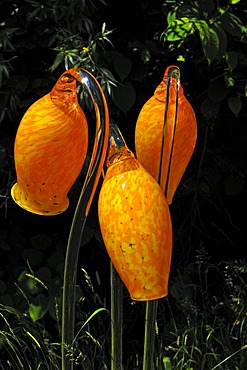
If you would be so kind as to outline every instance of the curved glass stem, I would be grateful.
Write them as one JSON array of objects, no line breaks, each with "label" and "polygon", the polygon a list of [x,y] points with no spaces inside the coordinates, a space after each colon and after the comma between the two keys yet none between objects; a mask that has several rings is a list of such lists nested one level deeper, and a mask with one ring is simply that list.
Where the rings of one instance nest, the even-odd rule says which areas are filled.
[{"label": "curved glass stem", "polygon": [[144,345],[143,367],[143,370],[153,370],[154,368],[154,352],[155,332],[155,328],[157,316],[158,303],[158,299],[153,301],[147,301],[146,304],[145,326]]},{"label": "curved glass stem", "polygon": [[[111,370],[122,370],[122,342],[123,320],[123,283],[111,261],[110,266],[111,292]],[[109,146],[108,150],[107,163],[108,165],[124,152],[128,151],[128,149],[124,139],[117,125],[111,123],[110,127]]]},{"label": "curved glass stem", "polygon": [[108,166],[114,162],[118,161],[120,157],[121,158],[126,157],[133,156],[133,153],[129,150],[123,137],[121,132],[116,124],[110,124],[109,143],[108,153],[106,165]]},{"label": "curved glass stem", "polygon": [[122,370],[122,338],[123,316],[123,283],[111,261],[110,266],[111,288],[111,370]]},{"label": "curved glass stem", "polygon": [[[171,147],[170,155],[168,164],[168,168],[166,181],[164,194],[166,198],[169,184],[169,177],[171,165],[173,149],[174,147],[175,132],[176,128],[178,111],[178,106],[180,83],[180,73],[179,68],[175,67],[171,67],[168,71],[166,90],[165,108],[164,115],[164,121],[162,137],[162,143],[160,157],[158,181],[159,185],[161,182],[161,178],[163,163],[163,158],[165,139],[165,131],[167,123],[169,106],[171,97],[175,86],[175,110],[173,120],[173,131]],[[147,301],[146,305],[145,328],[144,341],[143,370],[150,370],[154,369],[154,352],[155,332],[155,328],[157,316],[158,304],[158,299],[153,301]]]},{"label": "curved glass stem", "polygon": [[86,89],[90,96],[94,106],[96,117],[96,127],[94,145],[92,155],[84,184],[80,194],[71,227],[67,247],[64,271],[64,279],[62,309],[62,370],[73,370],[73,346],[75,318],[75,294],[77,271],[79,251],[85,224],[88,214],[104,163],[108,144],[109,130],[109,119],[108,110],[104,94],[97,80],[86,70],[80,69],[78,71],[80,78],[77,78],[78,82]]}]

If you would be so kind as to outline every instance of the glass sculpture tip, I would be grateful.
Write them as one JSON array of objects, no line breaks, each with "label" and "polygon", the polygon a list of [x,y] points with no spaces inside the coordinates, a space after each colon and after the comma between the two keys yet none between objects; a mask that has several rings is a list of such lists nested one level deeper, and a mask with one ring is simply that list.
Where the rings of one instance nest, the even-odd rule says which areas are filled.
[{"label": "glass sculpture tip", "polygon": [[165,72],[166,77],[171,78],[175,78],[180,79],[180,71],[179,67],[178,67],[174,65],[167,67],[166,74]]},{"label": "glass sculpture tip", "polygon": [[115,149],[119,149],[127,146],[125,141],[120,130],[116,124],[111,123],[110,125],[109,138],[109,148],[114,147]]}]

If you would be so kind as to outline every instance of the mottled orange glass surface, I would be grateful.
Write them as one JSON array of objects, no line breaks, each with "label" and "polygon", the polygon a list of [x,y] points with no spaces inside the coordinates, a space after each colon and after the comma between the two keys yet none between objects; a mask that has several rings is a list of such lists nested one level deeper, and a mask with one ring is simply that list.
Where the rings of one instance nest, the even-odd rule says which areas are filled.
[{"label": "mottled orange glass surface", "polygon": [[132,299],[143,301],[157,299],[168,295],[168,281],[170,268],[172,247],[172,228],[168,205],[161,188],[151,175],[142,167],[125,145],[109,151],[108,160],[108,167],[99,196],[99,220],[104,243],[112,261],[117,271],[127,288]]},{"label": "mottled orange glass surface", "polygon": [[18,205],[31,212],[46,215],[53,215],[61,213],[67,208],[69,203],[67,193],[75,181],[81,170],[86,156],[88,141],[88,129],[85,115],[78,103],[76,89],[76,81],[80,79],[76,68],[72,68],[61,75],[51,92],[34,103],[27,111],[23,117],[19,126],[16,137],[14,150],[15,162],[17,177],[17,182],[13,187],[11,193],[13,198]]},{"label": "mottled orange glass surface", "polygon": [[[197,132],[196,118],[192,107],[184,95],[182,86],[175,77],[170,77],[170,85],[167,87],[167,80],[170,70],[172,76],[179,74],[179,68],[175,66],[171,66],[167,68],[162,81],[156,89],[153,96],[145,103],[139,114],[136,126],[135,137],[135,142],[137,158],[144,167],[160,184],[167,197],[168,204],[171,204],[175,192],[187,166],[195,147]],[[167,88],[169,89],[169,99],[167,107],[166,106]],[[178,91],[178,100],[176,105],[177,93]]]}]

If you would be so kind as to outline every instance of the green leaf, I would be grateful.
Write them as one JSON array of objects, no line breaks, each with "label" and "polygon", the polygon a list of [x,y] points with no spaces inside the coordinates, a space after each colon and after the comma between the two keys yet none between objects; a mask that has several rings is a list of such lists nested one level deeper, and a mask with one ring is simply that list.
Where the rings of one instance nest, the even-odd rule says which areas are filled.
[{"label": "green leaf", "polygon": [[247,32],[247,29],[239,18],[233,14],[229,12],[225,12],[222,16],[221,19],[222,27],[229,33],[233,36],[240,37],[245,33]]},{"label": "green leaf", "polygon": [[213,60],[215,60],[219,51],[219,37],[215,30],[208,25],[205,20],[201,20],[196,22],[195,23],[195,27],[196,26],[199,32],[200,37],[205,57],[207,58],[209,65],[210,65]]},{"label": "green leaf", "polygon": [[56,251],[54,251],[48,259],[47,262],[49,268],[54,271],[56,270],[57,266],[64,262],[64,257],[60,252]]},{"label": "green leaf", "polygon": [[170,11],[169,13],[168,11],[167,17],[167,21],[168,25],[169,25],[176,20],[176,12],[174,12]]},{"label": "green leaf", "polygon": [[30,303],[29,310],[29,315],[33,322],[37,321],[38,320],[44,316],[42,310],[42,306],[38,306],[31,304]]},{"label": "green leaf", "polygon": [[201,12],[209,14],[210,13],[214,11],[215,5],[214,1],[210,0],[200,0],[199,3],[199,9]]},{"label": "green leaf", "polygon": [[214,102],[208,98],[206,98],[202,103],[200,107],[201,114],[206,118],[209,119],[215,119],[218,115],[220,108],[220,104]]},{"label": "green leaf", "polygon": [[170,24],[163,34],[165,38],[165,40],[170,41],[177,41],[185,38],[193,32],[193,23],[190,19],[186,17],[181,17],[183,18],[177,19]]},{"label": "green leaf", "polygon": [[151,58],[151,54],[149,50],[147,49],[143,49],[141,52],[141,59],[144,63],[148,63],[149,62]]},{"label": "green leaf", "polygon": [[231,87],[233,87],[235,85],[235,81],[233,77],[229,75],[225,75],[224,78],[226,85],[228,88]]},{"label": "green leaf", "polygon": [[215,23],[210,25],[210,27],[215,31],[218,36],[219,40],[218,51],[214,59],[221,60],[225,53],[227,48],[227,37],[225,32],[222,28],[219,23]]},{"label": "green leaf", "polygon": [[236,67],[238,63],[238,53],[235,51],[227,51],[226,54],[226,58],[227,64],[230,70],[233,71]]},{"label": "green leaf", "polygon": [[119,54],[114,60],[114,68],[116,72],[122,81],[130,74],[132,68],[132,64],[129,58],[121,54]]},{"label": "green leaf", "polygon": [[224,78],[220,77],[210,81],[208,89],[208,95],[210,99],[214,102],[219,102],[225,99],[226,95],[227,95],[228,91]]},{"label": "green leaf", "polygon": [[228,100],[228,106],[229,108],[235,115],[237,117],[242,108],[242,102],[240,96],[236,96],[234,97],[230,97]]},{"label": "green leaf", "polygon": [[135,90],[133,86],[130,82],[127,82],[121,86],[117,87],[114,91],[113,96],[113,100],[115,104],[119,109],[125,113],[134,105],[136,98],[136,94]]},{"label": "green leaf", "polygon": [[165,370],[172,370],[171,358],[166,356],[164,356],[162,360],[163,368]]},{"label": "green leaf", "polygon": [[233,5],[236,4],[242,0],[229,0],[229,4]]},{"label": "green leaf", "polygon": [[177,58],[177,61],[184,62],[185,62],[186,59],[185,58],[183,55],[179,55]]},{"label": "green leaf", "polygon": [[42,318],[46,313],[48,311],[49,305],[49,299],[42,295],[39,295],[37,298],[37,303],[31,303],[29,306],[29,315],[33,322],[35,322]]},{"label": "green leaf", "polygon": [[132,71],[131,72],[131,79],[132,81],[136,81],[140,82],[145,79],[146,74],[149,69],[149,67],[146,63],[145,65],[141,60],[139,60],[135,62],[135,65]]},{"label": "green leaf", "polygon": [[245,183],[244,178],[244,177],[238,175],[234,175],[232,174],[226,178],[224,185],[226,194],[229,195],[236,195],[240,193],[244,188]]},{"label": "green leaf", "polygon": [[26,271],[24,271],[19,275],[18,279],[18,283],[22,290],[26,291],[30,294],[32,295],[36,294],[41,290],[43,290],[43,288],[48,289],[42,281]]},{"label": "green leaf", "polygon": [[51,67],[50,68],[51,72],[52,72],[64,61],[65,55],[63,52],[59,52],[56,56],[54,61]]},{"label": "green leaf", "polygon": [[[201,18],[201,10],[196,3],[195,5],[195,7],[191,1],[190,1],[188,5],[180,3],[176,10],[177,19],[181,19],[182,17],[186,17],[192,20],[197,20]],[[200,0],[200,8],[201,6],[201,1],[203,0]]]},{"label": "green leaf", "polygon": [[207,57],[209,65],[213,60],[215,60],[219,51],[219,39],[218,35],[213,28],[210,27],[209,30],[209,42],[205,42],[203,45],[205,56]]}]

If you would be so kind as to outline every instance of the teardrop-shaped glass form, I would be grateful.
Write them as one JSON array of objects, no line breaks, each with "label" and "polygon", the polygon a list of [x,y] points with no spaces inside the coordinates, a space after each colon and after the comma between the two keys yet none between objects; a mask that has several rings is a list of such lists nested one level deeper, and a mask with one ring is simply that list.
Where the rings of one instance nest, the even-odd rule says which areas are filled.
[{"label": "teardrop-shaped glass form", "polygon": [[76,90],[76,82],[81,80],[81,78],[76,68],[72,68],[61,75],[51,92],[34,103],[27,111],[23,117],[19,126],[16,137],[14,151],[17,182],[11,190],[11,194],[16,203],[25,209],[36,214],[47,215],[53,215],[58,214],[66,210],[69,203],[67,194],[80,172],[84,162],[87,150],[88,140],[88,130],[86,117],[78,102]]},{"label": "teardrop-shaped glass form", "polygon": [[169,204],[171,204],[173,197],[190,159],[195,147],[197,132],[196,118],[192,107],[184,95],[182,87],[180,83],[180,69],[175,66],[171,66],[166,69],[163,79],[156,89],[153,96],[145,103],[141,110],[137,120],[135,135],[135,142],[137,158],[144,167],[160,184]]},{"label": "teardrop-shaped glass form", "polygon": [[143,168],[128,148],[119,130],[115,126],[110,128],[110,135],[107,167],[108,167],[100,193],[98,206],[100,227],[105,245],[113,264],[128,290],[132,299],[142,301],[158,299],[167,295],[168,291],[168,281],[171,261],[172,241],[172,231],[171,220],[168,205],[161,188],[151,175]]}]

